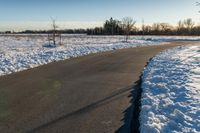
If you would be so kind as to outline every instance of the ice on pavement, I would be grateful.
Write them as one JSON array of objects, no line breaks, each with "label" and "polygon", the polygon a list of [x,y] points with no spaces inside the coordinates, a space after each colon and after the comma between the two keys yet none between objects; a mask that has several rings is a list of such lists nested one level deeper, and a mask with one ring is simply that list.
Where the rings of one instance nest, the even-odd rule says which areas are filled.
[{"label": "ice on pavement", "polygon": [[142,81],[142,88],[143,90],[141,103],[140,124],[141,124],[140,129],[141,133],[200,133],[200,46],[187,46],[183,47],[179,47],[164,51],[153,58],[145,69],[143,74]]}]

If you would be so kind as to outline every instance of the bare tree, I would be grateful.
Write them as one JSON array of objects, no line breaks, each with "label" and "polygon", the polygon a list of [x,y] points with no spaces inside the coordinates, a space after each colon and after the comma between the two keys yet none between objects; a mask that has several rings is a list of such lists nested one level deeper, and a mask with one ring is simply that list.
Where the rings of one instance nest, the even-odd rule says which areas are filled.
[{"label": "bare tree", "polygon": [[192,28],[193,28],[195,24],[192,20],[193,19],[187,18],[189,19],[184,20],[184,24],[186,27],[188,31],[188,33],[190,33]]},{"label": "bare tree", "polygon": [[151,33],[152,27],[148,25],[145,25],[143,31],[144,29],[143,33],[144,31],[144,35],[149,34]]},{"label": "bare tree", "polygon": [[158,35],[160,33],[161,29],[161,27],[159,23],[153,23],[152,28],[152,32],[154,35]]},{"label": "bare tree", "polygon": [[177,33],[175,34],[183,34],[181,32],[185,29],[184,26],[184,22],[183,22],[180,20],[177,25],[176,31]]},{"label": "bare tree", "polygon": [[57,27],[55,19],[51,18],[52,22],[52,40],[54,45],[56,45],[56,33],[58,26]]},{"label": "bare tree", "polygon": [[123,18],[122,21],[122,26],[124,31],[125,39],[126,43],[128,41],[131,30],[133,30],[134,27],[136,23],[136,21],[135,21],[130,17],[125,17],[127,18]]},{"label": "bare tree", "polygon": [[164,32],[161,34],[167,34],[173,30],[173,26],[169,25],[171,24],[165,23],[160,23],[161,31],[162,32]]},{"label": "bare tree", "polygon": [[142,28],[142,33],[144,36],[145,32],[145,28],[144,19],[142,19],[142,25],[141,30]]},{"label": "bare tree", "polygon": [[184,26],[184,25],[181,20],[178,22],[177,29],[178,30],[179,30],[185,27]]},{"label": "bare tree", "polygon": [[[52,31],[51,29],[52,34],[50,35],[48,35],[49,45],[50,45],[52,41],[53,43],[53,45],[56,46],[56,44],[63,45],[62,42],[62,38],[61,31],[58,32],[58,28],[59,28],[56,23],[55,19],[51,18],[52,25],[51,23]],[[55,42],[58,40],[59,40],[59,42]]]},{"label": "bare tree", "polygon": [[196,6],[200,6],[200,2],[196,2]]}]

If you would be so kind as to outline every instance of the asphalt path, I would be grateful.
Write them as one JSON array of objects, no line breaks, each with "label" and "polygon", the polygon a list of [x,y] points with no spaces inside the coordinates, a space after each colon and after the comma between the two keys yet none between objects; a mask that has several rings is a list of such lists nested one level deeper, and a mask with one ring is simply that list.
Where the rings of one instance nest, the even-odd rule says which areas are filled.
[{"label": "asphalt path", "polygon": [[94,54],[58,62],[52,63],[22,72],[0,77],[0,133],[25,133],[29,132],[44,133],[110,133],[117,132],[122,133],[137,132],[138,126],[138,104],[141,91],[139,86],[141,73],[148,60],[159,52],[163,50],[171,48],[180,45],[188,44],[189,42],[176,42],[167,45],[140,47],[132,48]]}]

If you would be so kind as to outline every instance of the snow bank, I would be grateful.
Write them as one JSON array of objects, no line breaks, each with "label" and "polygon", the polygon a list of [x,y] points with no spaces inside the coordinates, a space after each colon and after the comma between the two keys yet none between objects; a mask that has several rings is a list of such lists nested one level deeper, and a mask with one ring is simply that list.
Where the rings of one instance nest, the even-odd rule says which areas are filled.
[{"label": "snow bank", "polygon": [[67,59],[72,57],[76,57],[94,53],[113,50],[140,46],[155,45],[161,44],[151,41],[142,40],[131,38],[128,44],[123,42],[124,38],[123,36],[97,36],[75,35],[63,35],[63,40],[64,46],[56,47],[48,47],[47,35],[14,35],[16,36],[10,35],[12,36],[0,36],[0,75],[4,75],[36,67],[45,64],[56,61]]},{"label": "snow bank", "polygon": [[198,40],[198,37],[171,37],[161,36],[157,37],[153,36],[134,36],[130,37],[129,43],[124,43],[124,36],[97,36],[75,35],[63,35],[62,40],[65,46],[59,47],[47,47],[48,43],[47,39],[47,35],[40,34],[36,35],[35,34],[31,35],[16,35],[0,36],[0,76],[36,67],[45,64],[56,61],[67,59],[72,57],[76,57],[89,54],[94,53],[113,50],[118,49],[128,48],[140,46],[155,45],[159,45],[165,43],[162,41],[177,40]]},{"label": "snow bank", "polygon": [[140,36],[136,38],[144,40],[159,41],[161,42],[166,41],[200,41],[200,37],[198,36],[146,36],[142,37],[144,36]]},{"label": "snow bank", "polygon": [[140,123],[141,125],[140,129],[141,133],[200,133],[200,46],[188,46],[186,47],[179,47],[169,50],[165,51],[154,57],[147,67],[144,71],[142,79],[142,87],[143,91],[141,103]]}]

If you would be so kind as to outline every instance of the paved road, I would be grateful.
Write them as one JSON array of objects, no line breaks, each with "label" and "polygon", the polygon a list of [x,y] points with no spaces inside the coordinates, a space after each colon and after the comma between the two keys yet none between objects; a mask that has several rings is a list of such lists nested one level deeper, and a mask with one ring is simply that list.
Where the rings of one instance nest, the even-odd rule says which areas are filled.
[{"label": "paved road", "polygon": [[[0,133],[24,133],[28,132],[45,133],[98,133],[129,132],[131,125],[131,119],[136,118],[133,114],[135,107],[135,99],[137,99],[139,90],[137,84],[140,74],[150,57],[163,50],[179,45],[181,43],[176,43],[168,45],[143,47],[113,51],[109,52],[95,54],[50,64],[33,69],[17,73],[7,76],[0,77]],[[132,127],[136,127],[137,122],[133,121]]]}]

